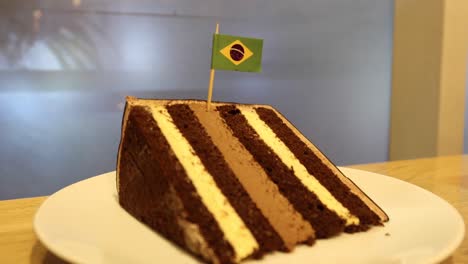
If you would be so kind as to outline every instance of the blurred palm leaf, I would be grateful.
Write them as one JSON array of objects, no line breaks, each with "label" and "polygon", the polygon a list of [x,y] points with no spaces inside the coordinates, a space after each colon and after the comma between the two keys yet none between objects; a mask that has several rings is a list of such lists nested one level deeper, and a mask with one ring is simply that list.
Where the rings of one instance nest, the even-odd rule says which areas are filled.
[{"label": "blurred palm leaf", "polygon": [[[108,39],[106,35],[95,22],[96,17],[88,15],[84,12],[74,12],[71,0],[69,9],[62,10],[46,9],[40,9],[40,1],[34,0],[22,0],[14,1],[0,0],[0,56],[3,56],[9,67],[21,67],[21,61],[31,48],[39,41],[44,43],[63,69],[92,69],[101,68],[96,36],[102,39]],[[106,44],[106,46],[113,50],[111,44]]]}]

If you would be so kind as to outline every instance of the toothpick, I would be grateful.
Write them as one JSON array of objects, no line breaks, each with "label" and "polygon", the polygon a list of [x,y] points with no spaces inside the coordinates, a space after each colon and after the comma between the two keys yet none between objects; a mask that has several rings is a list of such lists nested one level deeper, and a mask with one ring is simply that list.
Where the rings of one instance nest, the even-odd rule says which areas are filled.
[{"label": "toothpick", "polygon": [[[210,78],[208,91],[207,102],[207,109],[209,112],[211,105],[212,95],[214,79],[215,75],[215,70],[212,68],[210,71]],[[219,25],[217,22],[216,27],[216,29],[215,34],[219,34]]]}]

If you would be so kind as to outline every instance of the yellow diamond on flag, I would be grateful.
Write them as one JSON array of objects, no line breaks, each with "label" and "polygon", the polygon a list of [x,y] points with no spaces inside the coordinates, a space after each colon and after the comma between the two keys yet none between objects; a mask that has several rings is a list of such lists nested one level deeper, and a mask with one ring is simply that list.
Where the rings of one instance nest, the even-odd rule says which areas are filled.
[{"label": "yellow diamond on flag", "polygon": [[220,53],[224,55],[227,59],[237,66],[245,61],[253,55],[253,52],[239,40],[235,40],[235,41],[231,43],[222,49],[221,48]]}]

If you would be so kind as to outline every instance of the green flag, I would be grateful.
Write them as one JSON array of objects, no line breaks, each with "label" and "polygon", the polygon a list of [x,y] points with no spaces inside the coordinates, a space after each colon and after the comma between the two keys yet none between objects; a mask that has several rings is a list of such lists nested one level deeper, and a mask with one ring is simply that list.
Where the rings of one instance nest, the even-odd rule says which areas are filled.
[{"label": "green flag", "polygon": [[262,39],[249,38],[236,36],[218,34],[214,34],[213,41],[212,57],[211,68],[213,69],[252,72],[261,72],[261,64],[263,41]]}]

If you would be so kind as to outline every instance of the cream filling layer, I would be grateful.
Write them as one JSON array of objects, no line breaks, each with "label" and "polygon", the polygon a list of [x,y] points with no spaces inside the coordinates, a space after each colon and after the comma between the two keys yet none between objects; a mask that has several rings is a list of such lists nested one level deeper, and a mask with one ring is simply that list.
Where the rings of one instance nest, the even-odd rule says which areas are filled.
[{"label": "cream filling layer", "polygon": [[204,166],[189,143],[175,125],[170,115],[165,107],[152,107],[152,114],[154,118],[182,166],[195,187],[203,202],[214,217],[224,234],[227,240],[234,249],[236,257],[236,261],[239,261],[253,253],[259,246],[253,235],[233,208],[217,186],[213,179]]},{"label": "cream filling layer", "polygon": [[335,212],[338,216],[346,221],[346,225],[359,225],[359,218],[351,214],[348,209],[341,204],[316,178],[311,175],[284,143],[279,139],[271,128],[261,119],[253,108],[239,106],[238,108],[250,124],[265,143],[268,146],[278,155],[281,160],[287,167],[292,168],[296,176],[307,189],[315,194],[324,205],[329,209]]}]

